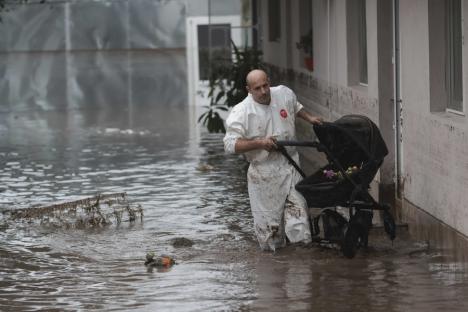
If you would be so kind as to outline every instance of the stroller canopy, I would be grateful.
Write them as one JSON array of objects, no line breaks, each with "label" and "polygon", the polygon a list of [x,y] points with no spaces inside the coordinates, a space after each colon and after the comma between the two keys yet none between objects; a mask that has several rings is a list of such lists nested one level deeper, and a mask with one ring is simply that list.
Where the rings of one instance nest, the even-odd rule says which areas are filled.
[{"label": "stroller canopy", "polygon": [[342,165],[345,169],[349,166],[358,165],[371,161],[381,162],[388,153],[386,145],[377,126],[367,117],[360,115],[346,115],[331,123],[324,123],[321,125],[314,125],[314,130],[319,140]]}]

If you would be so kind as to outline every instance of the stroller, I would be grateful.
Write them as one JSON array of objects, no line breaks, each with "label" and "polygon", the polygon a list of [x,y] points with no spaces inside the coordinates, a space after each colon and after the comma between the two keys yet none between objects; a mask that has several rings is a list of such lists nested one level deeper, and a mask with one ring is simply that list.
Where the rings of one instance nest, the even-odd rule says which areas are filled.
[{"label": "stroller", "polygon": [[[346,115],[331,123],[325,122],[321,125],[312,126],[319,141],[277,141],[279,150],[299,172],[304,179],[297,184],[296,188],[305,198],[309,207],[321,209],[319,215],[310,219],[313,238],[315,242],[338,244],[345,257],[353,258],[360,247],[367,247],[369,231],[372,225],[373,210],[381,210],[385,231],[393,242],[396,230],[394,220],[390,212],[390,205],[378,203],[368,192],[369,187],[388,152],[387,148],[378,128],[369,118],[359,115]],[[320,152],[324,152],[329,163],[307,178],[305,174],[287,152],[285,146],[299,146],[316,148]],[[332,208],[337,206],[349,208],[349,219],[345,217]]]}]

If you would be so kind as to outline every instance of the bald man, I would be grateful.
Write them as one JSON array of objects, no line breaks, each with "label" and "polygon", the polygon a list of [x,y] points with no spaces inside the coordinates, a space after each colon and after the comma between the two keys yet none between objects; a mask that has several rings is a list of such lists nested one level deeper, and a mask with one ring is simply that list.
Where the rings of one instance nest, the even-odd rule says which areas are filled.
[{"label": "bald man", "polygon": [[[309,114],[298,101],[293,91],[283,85],[271,87],[268,76],[264,71],[256,69],[250,72],[246,78],[246,88],[249,93],[247,97],[233,108],[226,121],[226,134],[224,138],[224,145],[227,153],[241,153],[245,155],[250,164],[247,175],[249,197],[255,228],[255,232],[261,248],[265,250],[273,250],[286,245],[286,238],[293,243],[301,242],[310,243],[311,237],[306,202],[300,193],[295,190],[295,186],[302,178],[295,168],[291,166],[286,158],[277,151],[276,140],[295,140],[295,117],[299,117],[313,124],[321,124],[321,118]],[[287,151],[295,161],[299,163],[299,157],[295,148],[291,147]]]}]

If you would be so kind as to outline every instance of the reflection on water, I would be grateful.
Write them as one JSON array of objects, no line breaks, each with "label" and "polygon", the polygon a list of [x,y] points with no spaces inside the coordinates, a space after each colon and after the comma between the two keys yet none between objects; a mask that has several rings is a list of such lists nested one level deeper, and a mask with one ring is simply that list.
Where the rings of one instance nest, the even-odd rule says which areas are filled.
[{"label": "reflection on water", "polygon": [[[412,242],[403,234],[398,237],[393,246],[383,237],[376,235],[371,238],[371,248],[351,260],[343,258],[339,251],[314,247],[290,246],[273,254],[259,251],[254,237],[245,181],[246,166],[241,157],[224,155],[220,135],[203,134],[200,139],[190,128],[191,111],[180,107],[165,108],[149,106],[130,115],[124,111],[86,111],[10,114],[0,115],[0,207],[5,210],[71,200],[104,192],[127,192],[130,200],[143,206],[145,211],[144,222],[94,229],[65,229],[4,220],[0,222],[0,310],[78,310],[205,311],[209,310],[278,311],[427,311],[439,309],[466,311],[468,307],[467,291],[468,279],[465,266],[438,251],[429,252],[424,244]],[[167,270],[149,270],[143,264],[147,251],[172,254],[178,264]],[[173,239],[187,237],[196,243],[191,247],[173,247]]]}]

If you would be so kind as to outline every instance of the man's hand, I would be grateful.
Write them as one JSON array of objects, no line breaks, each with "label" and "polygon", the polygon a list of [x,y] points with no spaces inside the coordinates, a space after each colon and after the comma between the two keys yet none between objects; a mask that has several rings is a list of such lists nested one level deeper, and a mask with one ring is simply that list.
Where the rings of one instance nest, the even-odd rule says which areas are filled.
[{"label": "man's hand", "polygon": [[297,116],[306,121],[312,123],[310,124],[318,125],[322,124],[323,120],[323,118],[322,117],[314,116],[308,112],[304,109],[301,109],[297,114]]},{"label": "man's hand", "polygon": [[315,116],[311,116],[309,119],[309,122],[312,124],[317,125],[321,125],[323,121],[323,118]]},{"label": "man's hand", "polygon": [[276,142],[276,138],[274,137],[266,137],[268,138],[261,139],[261,143],[262,149],[263,149],[270,152],[278,149]]},{"label": "man's hand", "polygon": [[235,152],[238,153],[243,153],[254,150],[260,150],[262,149],[270,152],[276,150],[277,150],[276,138],[274,137],[265,137],[267,138],[245,139],[241,138],[237,139],[236,143],[235,144]]}]

